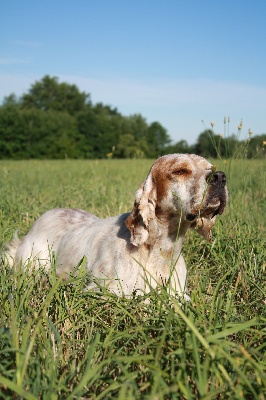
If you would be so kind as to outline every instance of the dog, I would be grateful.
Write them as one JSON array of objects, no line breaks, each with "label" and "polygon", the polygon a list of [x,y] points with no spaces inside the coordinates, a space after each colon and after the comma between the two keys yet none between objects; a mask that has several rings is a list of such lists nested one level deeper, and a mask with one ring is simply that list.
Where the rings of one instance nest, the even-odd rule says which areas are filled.
[{"label": "dog", "polygon": [[224,211],[228,197],[225,174],[221,171],[215,171],[213,165],[202,157],[190,154],[170,154],[158,158],[151,168],[146,179],[137,191],[132,211],[118,216],[101,219],[84,210],[60,208],[49,210],[37,219],[26,236],[21,240],[16,237],[6,246],[5,258],[10,265],[29,265],[33,268],[43,267],[47,270],[51,267],[51,263],[56,260],[56,272],[58,276],[71,273],[79,264],[82,259],[86,270],[92,278],[88,289],[96,288],[99,283],[119,296],[148,293],[153,287],[167,287],[172,295],[182,296],[187,300],[186,287],[186,264],[180,251],[188,228],[196,229],[207,241],[211,241],[211,232],[216,216]]}]

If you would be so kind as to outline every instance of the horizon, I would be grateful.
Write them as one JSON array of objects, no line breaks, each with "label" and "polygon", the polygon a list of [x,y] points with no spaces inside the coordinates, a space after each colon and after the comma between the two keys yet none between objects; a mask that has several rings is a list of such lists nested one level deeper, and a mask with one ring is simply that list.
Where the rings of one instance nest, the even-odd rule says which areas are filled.
[{"label": "horizon", "polygon": [[44,75],[57,76],[60,82],[65,81],[90,94],[93,104],[100,102],[117,109],[123,115],[141,114],[149,123],[157,121],[165,127],[173,142],[184,140],[190,145],[194,143],[201,132],[211,128],[210,122],[215,122],[214,128],[215,134],[224,134],[224,117],[231,117],[230,134],[236,133],[241,118],[244,124],[241,139],[248,137],[249,128],[255,136],[265,133],[266,85],[264,68],[266,57],[264,42],[266,31],[264,20],[266,5],[263,1],[257,1],[251,5],[248,1],[225,2],[218,4],[208,0],[201,2],[194,0],[187,2],[169,0],[165,2],[147,0],[143,2],[118,1],[114,3],[107,0],[91,1],[80,0],[74,4],[70,0],[53,2],[49,0],[44,4],[12,0],[2,6],[1,14],[0,101],[13,92],[19,97],[30,89],[31,84],[42,79]]}]

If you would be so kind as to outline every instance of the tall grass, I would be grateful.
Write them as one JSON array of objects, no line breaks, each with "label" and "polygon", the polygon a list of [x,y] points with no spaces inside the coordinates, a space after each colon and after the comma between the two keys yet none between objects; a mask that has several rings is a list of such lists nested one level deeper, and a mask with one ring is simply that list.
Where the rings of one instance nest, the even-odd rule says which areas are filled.
[{"label": "tall grass", "polygon": [[[102,289],[99,293],[84,291],[86,276],[81,266],[79,274],[66,280],[57,279],[54,271],[29,274],[24,270],[8,270],[1,267],[0,320],[0,399],[53,399],[266,399],[266,333],[265,194],[265,168],[263,161],[234,159],[230,161],[218,160],[216,167],[227,172],[230,198],[226,214],[219,218],[214,228],[213,242],[209,244],[194,232],[189,233],[183,250],[188,266],[188,290],[191,297],[190,303],[171,298],[166,291],[154,291],[148,296],[149,302],[141,297],[129,299],[119,298]],[[16,228],[22,236],[40,214],[53,207],[79,207],[103,217],[128,211],[132,208],[135,191],[148,172],[151,162],[147,160],[134,160],[66,161],[0,161],[0,243],[10,240]]]}]

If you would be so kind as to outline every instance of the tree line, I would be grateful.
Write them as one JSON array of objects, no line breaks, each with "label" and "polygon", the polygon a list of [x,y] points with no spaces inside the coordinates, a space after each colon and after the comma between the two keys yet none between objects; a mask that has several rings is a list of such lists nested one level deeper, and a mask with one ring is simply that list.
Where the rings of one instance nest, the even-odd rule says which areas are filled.
[{"label": "tree line", "polygon": [[266,135],[253,137],[248,146],[246,142],[239,143],[237,137],[233,135],[225,139],[207,129],[202,132],[194,145],[190,145],[184,140],[173,143],[165,128],[157,121],[148,124],[145,118],[139,114],[124,117],[117,109],[102,103],[92,104],[90,94],[80,91],[76,86],[64,82],[60,83],[57,78],[46,75],[41,80],[34,83],[27,92],[19,98],[14,94],[7,96],[0,107],[0,159],[18,159],[41,158],[55,159],[70,158],[142,158],[140,157],[155,158],[161,155],[176,152],[194,153],[207,157],[230,157],[239,147],[243,147],[248,157],[256,155],[264,156],[263,141],[266,145]]}]

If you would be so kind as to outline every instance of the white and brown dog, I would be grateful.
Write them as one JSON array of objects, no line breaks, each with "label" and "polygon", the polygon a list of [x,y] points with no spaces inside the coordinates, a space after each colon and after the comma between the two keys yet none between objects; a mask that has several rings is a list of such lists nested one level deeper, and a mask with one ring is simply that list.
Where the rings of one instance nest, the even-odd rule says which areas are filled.
[{"label": "white and brown dog", "polygon": [[6,247],[5,257],[10,265],[30,264],[35,268],[49,268],[55,254],[57,275],[61,275],[72,271],[85,256],[84,263],[86,269],[93,279],[90,288],[95,287],[95,279],[118,295],[130,295],[134,292],[144,293],[159,285],[168,285],[171,293],[185,296],[186,274],[186,266],[181,250],[187,229],[194,228],[209,241],[211,240],[211,230],[217,214],[223,214],[227,201],[226,175],[221,171],[214,171],[213,166],[205,159],[196,155],[180,154],[172,154],[161,157],[153,164],[145,181],[137,191],[134,206],[132,212],[109,218],[101,219],[85,211],[77,209],[53,209],[45,213],[35,222],[27,235],[21,240],[14,238]]}]

